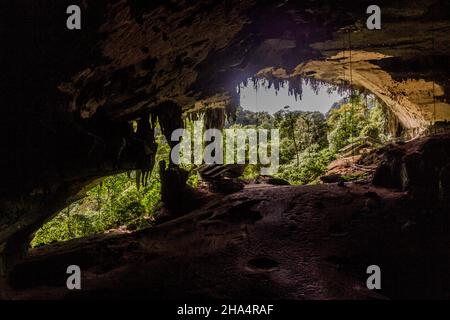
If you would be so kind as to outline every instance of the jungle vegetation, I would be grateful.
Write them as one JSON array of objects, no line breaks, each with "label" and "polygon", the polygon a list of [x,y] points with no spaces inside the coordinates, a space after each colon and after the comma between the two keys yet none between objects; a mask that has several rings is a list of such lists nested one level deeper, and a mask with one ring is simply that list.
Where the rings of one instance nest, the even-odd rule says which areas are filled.
[{"label": "jungle vegetation", "polygon": [[[368,136],[383,143],[389,138],[386,134],[386,122],[383,107],[376,99],[357,94],[333,105],[327,114],[315,112],[291,111],[289,105],[272,115],[266,112],[252,112],[238,107],[235,121],[227,126],[235,128],[277,128],[280,132],[280,167],[276,177],[286,180],[292,184],[307,184],[316,183],[327,167],[336,157],[340,149],[348,145],[358,137]],[[161,205],[160,196],[160,180],[157,166],[155,166],[146,186],[137,187],[135,181],[135,173],[123,173],[103,179],[82,198],[60,212],[37,232],[30,246],[35,247],[55,242],[101,233],[113,229],[136,230],[151,226]],[[163,136],[159,134],[156,139],[159,145],[155,163],[168,158],[170,149]],[[242,179],[256,178],[260,172],[256,165],[248,165]],[[198,177],[194,169],[190,168],[189,184],[195,188],[198,184]]]}]

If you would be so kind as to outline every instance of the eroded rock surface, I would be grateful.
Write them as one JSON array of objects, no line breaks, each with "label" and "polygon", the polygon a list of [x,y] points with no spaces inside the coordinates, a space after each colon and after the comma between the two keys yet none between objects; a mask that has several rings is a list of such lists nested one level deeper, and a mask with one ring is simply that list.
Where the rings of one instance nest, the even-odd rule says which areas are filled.
[{"label": "eroded rock surface", "polygon": [[[367,185],[347,184],[343,188],[335,184],[302,187],[282,186],[248,189],[230,196],[179,219],[134,234],[124,235],[109,235],[76,240],[32,250],[30,257],[11,274],[9,288],[4,287],[3,296],[9,298],[137,298],[159,299],[254,298],[312,299],[420,298],[431,297],[447,298],[450,281],[447,270],[450,265],[448,213],[427,208],[426,212],[419,212],[404,192],[372,187]],[[382,270],[383,290],[377,293],[368,291],[365,286],[367,266],[378,264]],[[82,291],[68,291],[65,286],[66,277],[65,270],[69,264],[78,264],[82,270]]]}]

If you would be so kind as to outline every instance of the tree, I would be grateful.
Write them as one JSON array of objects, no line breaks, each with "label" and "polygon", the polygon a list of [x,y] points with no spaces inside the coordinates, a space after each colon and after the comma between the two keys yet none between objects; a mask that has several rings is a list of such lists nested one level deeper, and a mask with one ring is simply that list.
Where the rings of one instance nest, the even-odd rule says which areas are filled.
[{"label": "tree", "polygon": [[322,148],[329,146],[326,138],[327,132],[327,126],[326,122],[325,117],[322,113],[318,112],[305,112],[299,116],[296,122],[296,131],[298,134],[298,138],[301,150],[304,150],[310,146],[314,144],[318,144]]},{"label": "tree", "polygon": [[380,103],[375,103],[370,107],[359,95],[353,97],[347,102],[342,104],[338,107],[332,108],[328,114],[327,124],[329,128],[328,139],[330,145],[330,149],[335,152],[352,143],[355,138],[362,137],[370,137],[381,142],[385,142],[387,138],[385,134],[386,130],[386,125],[384,113]]},{"label": "tree", "polygon": [[295,153],[297,161],[297,165],[301,164],[300,163],[299,158],[299,150],[296,139],[295,134],[296,131],[294,123],[295,123],[291,112],[288,109],[291,107],[289,106],[285,106],[284,108],[286,111],[286,115],[288,119],[289,125],[289,126],[291,130],[290,134],[294,145]]},{"label": "tree", "polygon": [[330,129],[328,136],[329,145],[331,150],[335,152],[346,146],[352,142],[354,138],[360,136],[361,131],[367,124],[367,119],[368,109],[360,100],[356,100],[343,104],[338,108],[330,110],[327,121],[328,126]]}]

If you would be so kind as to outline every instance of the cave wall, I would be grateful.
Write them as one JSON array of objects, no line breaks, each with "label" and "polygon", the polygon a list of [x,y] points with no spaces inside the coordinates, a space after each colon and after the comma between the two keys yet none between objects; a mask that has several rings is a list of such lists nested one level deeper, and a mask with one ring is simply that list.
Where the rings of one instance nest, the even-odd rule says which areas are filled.
[{"label": "cave wall", "polygon": [[[20,0],[1,4],[1,86],[0,137],[4,155],[0,161],[4,173],[0,190],[0,251],[8,247],[8,239],[25,239],[61,207],[76,199],[84,189],[101,177],[138,168],[141,145],[137,141],[123,152],[121,159],[117,161],[117,149],[130,135],[128,121],[138,119],[166,101],[173,101],[187,110],[203,105],[215,97],[232,107],[236,102],[235,86],[266,67],[278,67],[286,70],[286,74],[308,70],[311,65],[320,79],[335,79],[321,70],[329,68],[339,75],[339,68],[345,68],[345,58],[338,56],[349,49],[337,32],[344,27],[355,26],[360,32],[353,41],[354,54],[367,52],[356,64],[355,83],[372,90],[389,105],[405,126],[420,131],[430,119],[430,82],[436,82],[439,119],[447,119],[449,38],[449,3],[443,0],[411,1],[379,1],[383,16],[383,30],[370,32],[361,27],[369,1],[259,1],[188,1],[86,0],[80,1]],[[82,30],[70,31],[65,28],[66,8],[71,4],[80,5],[82,12]],[[437,44],[432,51],[429,33],[432,26]]]}]

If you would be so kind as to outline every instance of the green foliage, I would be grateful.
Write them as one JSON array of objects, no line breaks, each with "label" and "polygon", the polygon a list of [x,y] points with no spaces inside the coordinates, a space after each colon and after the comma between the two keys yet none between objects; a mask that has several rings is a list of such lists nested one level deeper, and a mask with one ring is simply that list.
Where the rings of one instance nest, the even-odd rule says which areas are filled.
[{"label": "green foliage", "polygon": [[76,202],[60,212],[37,232],[31,244],[34,247],[57,241],[63,241],[75,238],[101,233],[107,230],[125,227],[130,230],[140,229],[151,225],[151,218],[160,201],[160,183],[156,176],[152,176],[147,187],[137,191],[134,175],[128,177],[126,173],[105,178],[101,183],[89,191],[84,198]]},{"label": "green foliage", "polygon": [[[236,122],[230,128],[262,128],[266,129],[277,128],[280,133],[280,167],[276,177],[287,180],[292,184],[305,184],[316,183],[331,161],[335,159],[337,151],[349,144],[357,137],[367,136],[384,143],[387,139],[385,132],[385,118],[382,107],[379,103],[372,101],[371,106],[364,102],[359,95],[350,100],[335,105],[326,116],[318,112],[289,111],[289,106],[271,116],[265,112],[254,112],[238,109]],[[141,229],[152,225],[153,216],[160,206],[160,196],[161,184],[159,179],[158,162],[162,160],[168,161],[170,148],[160,132],[157,137],[158,149],[155,166],[150,176],[148,185],[137,189],[135,181],[135,173],[128,175],[124,173],[105,178],[89,191],[84,198],[72,204],[60,212],[37,232],[31,244],[34,247],[58,241],[62,241],[104,232],[111,229],[124,228],[131,230]],[[254,179],[258,177],[261,169],[259,165],[248,165],[243,175],[244,179]],[[199,179],[192,165],[182,165],[190,173],[188,184],[193,187],[198,187]],[[344,180],[354,180],[362,177],[348,176]],[[188,121],[187,126],[193,126]]]},{"label": "green foliage", "polygon": [[386,125],[385,118],[381,105],[377,103],[370,109],[363,100],[358,96],[351,98],[350,102],[343,104],[338,108],[331,109],[328,115],[327,124],[329,128],[328,138],[330,149],[335,152],[351,143],[356,138],[366,136],[370,137],[381,142],[385,142],[387,138],[385,134],[385,129]]},{"label": "green foliage", "polygon": [[327,126],[325,116],[319,112],[309,112],[297,111],[291,112],[286,110],[288,108],[283,109],[274,114],[275,121],[275,125],[280,131],[280,164],[289,164],[293,158],[297,158],[298,155],[313,144],[317,144],[322,148],[326,147],[328,143],[326,136],[327,130]]},{"label": "green foliage", "polygon": [[353,138],[358,137],[365,124],[366,112],[366,108],[360,104],[352,105],[351,103],[347,103],[340,106],[340,108],[331,110],[328,117],[328,125],[331,129],[328,136],[330,149],[336,152],[347,145],[351,143]]},{"label": "green foliage", "polygon": [[384,114],[383,107],[376,101],[374,106],[369,110],[369,114],[365,125],[361,131],[360,136],[367,136],[384,143],[388,140],[388,136],[386,134],[386,125],[387,127],[385,112]]},{"label": "green foliage", "polygon": [[196,171],[192,168],[190,168],[189,170],[188,168],[189,174],[189,176],[187,181],[187,185],[188,185],[193,188],[197,188],[199,185],[199,177]]},{"label": "green foliage", "polygon": [[[60,212],[51,220],[38,230],[31,243],[32,247],[39,246],[58,241],[63,241],[75,238],[82,237],[104,232],[108,230],[123,227],[130,230],[141,229],[152,225],[153,216],[160,204],[160,184],[158,166],[154,166],[147,186],[137,189],[136,182],[136,172],[129,174],[124,173],[104,178],[97,185],[87,192],[85,197]],[[157,140],[159,146],[156,157],[156,164],[161,160],[168,160],[169,148],[162,135],[158,133]]]},{"label": "green foliage", "polygon": [[248,110],[244,110],[242,107],[238,107],[236,112],[236,116],[235,125],[238,125],[244,127],[252,126],[260,128],[264,128],[269,129],[273,127],[273,123],[274,119],[269,113],[265,112],[253,112]]},{"label": "green foliage", "polygon": [[329,163],[335,159],[335,154],[327,148],[320,149],[319,144],[313,144],[300,153],[299,158],[300,162],[299,166],[294,158],[290,163],[280,166],[279,171],[276,175],[276,177],[284,179],[293,184],[307,184],[314,183],[318,177],[324,173]]},{"label": "green foliage", "polygon": [[[136,230],[148,227],[152,225],[154,215],[160,207],[161,195],[160,197],[161,184],[159,174],[159,166],[155,165],[148,182],[147,186],[141,186],[138,191],[136,184],[136,172],[129,174],[124,173],[104,178],[97,185],[87,192],[85,197],[61,211],[51,220],[46,223],[36,234],[30,245],[35,247],[59,241],[63,241],[105,232],[112,229],[125,228],[129,230]],[[160,133],[157,137],[158,149],[156,157],[156,165],[161,160],[168,162],[170,149],[163,136]],[[187,183],[193,187],[197,187],[199,182],[197,174],[192,170],[192,166],[185,166],[191,172]]]},{"label": "green foliage", "polygon": [[[356,95],[349,99],[345,99],[340,103],[336,103],[327,115],[317,112],[290,111],[288,106],[275,113],[272,120],[267,119],[267,114],[260,112],[256,113],[240,110],[238,116],[239,128],[261,128],[263,124],[272,124],[272,128],[280,129],[280,167],[276,176],[286,180],[293,184],[308,184],[317,182],[318,178],[325,172],[329,163],[336,158],[336,153],[342,148],[350,144],[355,138],[367,136],[384,143],[387,139],[385,132],[386,123],[382,107],[375,98],[365,99],[360,95]],[[259,175],[259,167],[255,165],[248,165],[242,178],[253,179]],[[344,177],[350,180],[361,177]]]},{"label": "green foliage", "polygon": [[343,175],[342,178],[345,181],[354,181],[367,178],[368,177],[368,173],[363,173],[359,174],[355,174],[347,175]]},{"label": "green foliage", "polygon": [[256,164],[256,165],[251,164],[246,166],[244,172],[242,176],[242,179],[249,180],[253,180],[259,177],[261,168],[261,166]]}]

